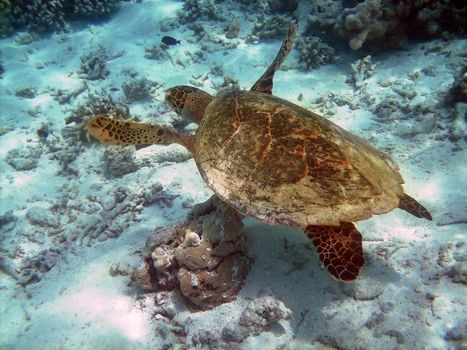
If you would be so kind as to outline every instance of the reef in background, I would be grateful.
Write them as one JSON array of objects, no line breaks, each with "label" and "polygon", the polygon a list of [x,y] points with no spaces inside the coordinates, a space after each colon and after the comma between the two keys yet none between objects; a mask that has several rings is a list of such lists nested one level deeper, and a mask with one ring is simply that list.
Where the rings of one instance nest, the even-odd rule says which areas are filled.
[{"label": "reef in background", "polygon": [[67,20],[74,19],[94,19],[101,18],[110,14],[117,9],[119,0],[34,0],[30,1],[14,0],[0,0],[0,37],[5,37],[13,34],[16,29],[25,28],[32,32],[43,33],[53,31],[68,31],[68,27]]}]

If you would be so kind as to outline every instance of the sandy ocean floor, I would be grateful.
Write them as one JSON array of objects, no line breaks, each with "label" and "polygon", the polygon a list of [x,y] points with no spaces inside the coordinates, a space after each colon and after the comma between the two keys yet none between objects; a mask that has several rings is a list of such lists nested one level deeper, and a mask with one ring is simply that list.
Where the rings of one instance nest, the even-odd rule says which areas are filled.
[{"label": "sandy ocean floor", "polygon": [[[202,180],[190,155],[179,145],[155,145],[137,150],[108,147],[88,140],[80,117],[66,125],[67,117],[85,115],[92,96],[115,101],[127,100],[131,115],[145,122],[162,123],[179,122],[178,117],[163,102],[165,89],[178,84],[195,84],[213,94],[226,76],[237,78],[240,88],[248,89],[269,65],[280,46],[280,40],[246,42],[252,23],[239,12],[231,12],[242,21],[238,38],[227,39],[221,22],[206,23],[216,42],[200,40],[184,26],[161,31],[183,4],[175,1],[148,1],[141,3],[122,2],[120,10],[104,23],[75,26],[71,32],[34,38],[23,31],[0,41],[1,60],[6,69],[0,81],[0,349],[182,349],[186,348],[243,349],[467,349],[466,288],[467,173],[465,103],[448,108],[439,103],[450,90],[456,69],[466,61],[466,40],[457,39],[409,44],[408,49],[371,56],[352,76],[352,64],[365,57],[356,53],[343,53],[341,62],[305,72],[297,68],[298,56],[293,51],[275,78],[274,94],[319,113],[384,150],[396,161],[405,180],[405,191],[425,205],[433,215],[432,223],[397,210],[356,224],[363,236],[366,265],[357,282],[350,284],[335,281],[320,266],[317,255],[302,230],[263,224],[249,217],[244,220],[247,237],[247,253],[252,262],[243,287],[235,300],[207,311],[191,312],[175,293],[143,293],[130,282],[129,271],[140,266],[145,243],[156,227],[170,227],[182,221],[193,206],[206,200],[213,194]],[[146,58],[146,49],[159,43],[163,35],[172,35],[183,42],[166,50],[166,56],[157,60]],[[87,55],[105,57],[103,79],[90,79],[93,73],[82,68]],[[146,78],[142,96],[124,84],[136,86],[139,79]],[[222,64],[220,75],[212,66]],[[351,76],[358,85],[348,83]],[[193,54],[201,49],[205,55]]]}]

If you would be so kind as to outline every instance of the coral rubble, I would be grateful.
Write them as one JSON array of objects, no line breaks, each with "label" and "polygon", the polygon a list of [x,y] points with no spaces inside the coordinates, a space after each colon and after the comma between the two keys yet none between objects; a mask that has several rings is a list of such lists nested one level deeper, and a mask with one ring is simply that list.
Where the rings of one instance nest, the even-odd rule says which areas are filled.
[{"label": "coral rubble", "polygon": [[86,55],[80,57],[81,63],[80,72],[83,76],[83,77],[89,80],[97,80],[104,79],[108,76],[109,72],[106,66],[106,62],[121,56],[124,52],[119,52],[115,54],[110,54],[104,47],[99,47],[98,49]]},{"label": "coral rubble", "polygon": [[32,283],[36,283],[40,281],[45,273],[51,270],[55,265],[60,255],[60,250],[55,248],[49,248],[51,249],[46,249],[40,252],[34,256],[24,261],[22,265],[20,273],[17,277],[18,277],[18,283],[24,286]]},{"label": "coral rubble", "polygon": [[145,78],[140,79],[126,82],[122,85],[122,89],[125,96],[126,101],[129,103],[134,102],[140,100],[148,99],[152,96],[151,91],[158,87],[160,84]]}]

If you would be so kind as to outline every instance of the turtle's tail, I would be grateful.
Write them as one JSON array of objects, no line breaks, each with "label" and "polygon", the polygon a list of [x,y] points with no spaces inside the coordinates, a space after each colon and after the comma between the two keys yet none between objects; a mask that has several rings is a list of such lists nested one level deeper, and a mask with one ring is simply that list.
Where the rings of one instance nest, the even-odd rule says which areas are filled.
[{"label": "turtle's tail", "polygon": [[404,197],[402,197],[399,204],[399,208],[419,218],[424,218],[431,221],[432,217],[428,210],[422,205],[413,198],[406,194],[404,194]]}]

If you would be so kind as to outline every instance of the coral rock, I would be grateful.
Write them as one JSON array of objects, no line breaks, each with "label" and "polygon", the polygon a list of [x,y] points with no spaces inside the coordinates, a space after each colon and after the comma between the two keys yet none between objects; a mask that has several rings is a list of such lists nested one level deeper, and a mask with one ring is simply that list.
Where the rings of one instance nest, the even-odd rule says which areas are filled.
[{"label": "coral rock", "polygon": [[57,262],[60,252],[58,249],[51,248],[42,251],[33,257],[27,260],[23,263],[20,276],[18,276],[18,283],[23,286],[28,284],[35,283],[39,282],[42,278],[44,273],[48,272],[54,267]]},{"label": "coral rock", "polygon": [[35,206],[28,209],[26,216],[31,223],[31,224],[36,225],[43,227],[58,227],[59,223],[57,219],[51,214],[50,210],[44,208]]},{"label": "coral rock", "polygon": [[[245,254],[245,236],[241,219],[238,213],[233,209],[225,204],[216,197],[213,197],[205,203],[195,206],[188,216],[186,222],[171,229],[159,229],[147,244],[146,261],[153,265],[146,266],[146,273],[150,275],[159,290],[169,290],[178,289],[190,308],[197,310],[206,310],[234,299],[241,287],[248,270],[249,261]],[[145,289],[149,284],[149,279],[140,274],[137,278]]]},{"label": "coral rock", "polygon": [[19,171],[24,170],[31,170],[37,167],[40,158],[42,154],[42,147],[38,145],[30,146],[17,148],[12,150],[8,151],[5,161],[15,169]]},{"label": "coral rock", "polygon": [[237,37],[240,31],[240,23],[236,18],[230,25],[226,34],[226,36],[227,38],[232,39]]}]

